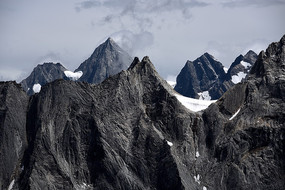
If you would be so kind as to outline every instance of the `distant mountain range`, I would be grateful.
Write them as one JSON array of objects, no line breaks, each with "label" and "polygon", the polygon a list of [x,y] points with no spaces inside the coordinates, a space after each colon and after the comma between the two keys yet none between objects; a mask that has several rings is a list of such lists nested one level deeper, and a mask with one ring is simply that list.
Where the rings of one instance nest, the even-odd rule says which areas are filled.
[{"label": "distant mountain range", "polygon": [[101,82],[107,78],[118,73],[123,70],[126,70],[133,59],[128,53],[121,48],[109,37],[105,42],[95,49],[91,56],[78,67],[75,72],[69,71],[62,65],[59,63],[45,63],[34,68],[31,74],[25,79],[21,83],[24,90],[30,95],[39,92],[40,88],[44,85],[57,79],[74,80],[97,84]]},{"label": "distant mountain range", "polygon": [[[255,52],[249,51],[245,56],[241,55],[237,57],[230,67],[227,73],[222,63],[217,60],[211,55],[208,53],[203,54],[202,56],[193,61],[187,61],[185,65],[177,77],[174,89],[179,93],[184,96],[198,99],[215,100],[221,97],[226,91],[246,77],[250,69],[258,57]],[[132,61],[132,57],[115,43],[110,37],[106,41],[97,47],[89,58],[82,63],[80,65],[74,72],[67,70],[64,66],[59,63],[45,63],[42,65],[38,65],[29,76],[21,82],[23,89],[30,95],[39,92],[42,86],[57,79],[74,80],[97,84],[102,82],[107,78],[118,73],[123,70],[126,70]]]}]

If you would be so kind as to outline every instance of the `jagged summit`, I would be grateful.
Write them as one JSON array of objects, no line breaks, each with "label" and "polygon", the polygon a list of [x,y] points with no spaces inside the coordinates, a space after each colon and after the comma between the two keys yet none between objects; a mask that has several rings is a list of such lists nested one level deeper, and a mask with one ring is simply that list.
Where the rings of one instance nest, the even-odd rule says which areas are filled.
[{"label": "jagged summit", "polygon": [[201,56],[192,62],[188,60],[185,65],[177,77],[177,83],[174,89],[179,93],[185,96],[193,98],[198,98],[202,96],[197,93],[203,93],[207,96],[211,98],[216,98],[215,91],[209,96],[209,90],[216,84],[217,80],[222,81],[225,79],[226,74],[223,68],[223,65],[218,61],[211,55],[208,53],[206,53]]},{"label": "jagged summit", "polygon": [[75,71],[75,72],[82,71],[83,75],[80,77],[79,81],[83,81],[91,83],[99,83],[101,82],[110,76],[114,75],[118,73],[123,70],[127,69],[128,67],[132,62],[132,57],[117,44],[116,44],[114,40],[110,38],[107,39],[107,40],[96,48],[90,57],[79,66]]},{"label": "jagged summit", "polygon": [[235,84],[242,81],[246,76],[257,58],[257,54],[250,49],[245,56],[239,55],[231,65],[226,74],[223,65],[213,56],[207,52],[192,62],[188,60],[185,65],[177,77],[177,81],[176,85],[174,89],[181,94],[188,97],[199,99],[210,99],[214,100],[219,98],[229,89]]},{"label": "jagged summit", "polygon": [[53,81],[57,79],[64,78],[65,76],[64,71],[68,70],[61,64],[59,63],[48,62],[48,63],[39,64],[34,68],[32,72],[27,78],[20,82],[23,88],[27,93],[29,95],[31,95],[38,91],[41,86]]}]

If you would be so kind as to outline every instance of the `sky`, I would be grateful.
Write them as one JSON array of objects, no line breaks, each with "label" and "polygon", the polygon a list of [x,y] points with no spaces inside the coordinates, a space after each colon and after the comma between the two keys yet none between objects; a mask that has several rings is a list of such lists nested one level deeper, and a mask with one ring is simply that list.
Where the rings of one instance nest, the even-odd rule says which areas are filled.
[{"label": "sky", "polygon": [[258,53],[266,48],[272,42],[279,41],[285,33],[285,0],[176,0],[51,0],[0,0],[0,80],[15,80],[19,82],[28,76],[37,65],[46,62],[60,62],[68,69],[73,71],[85,60],[91,55],[95,48],[107,39],[111,37],[132,56],[137,56],[141,59],[147,54],[159,73],[166,80],[174,80],[188,59],[192,61],[206,52],[210,53],[227,67],[231,64],[238,55],[244,54],[251,49]]}]

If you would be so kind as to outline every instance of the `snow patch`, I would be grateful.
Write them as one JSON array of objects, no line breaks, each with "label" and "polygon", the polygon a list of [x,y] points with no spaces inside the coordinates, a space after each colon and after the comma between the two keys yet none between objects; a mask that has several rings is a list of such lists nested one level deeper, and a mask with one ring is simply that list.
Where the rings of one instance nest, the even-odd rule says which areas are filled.
[{"label": "snow patch", "polygon": [[235,84],[240,83],[238,82],[242,82],[240,81],[246,77],[246,73],[242,72],[238,72],[240,73],[237,73],[237,75],[233,75],[232,78],[232,82]]},{"label": "snow patch", "polygon": [[39,93],[41,89],[41,85],[37,83],[38,84],[34,84],[32,89],[34,89],[32,90],[36,93]]},{"label": "snow patch", "polygon": [[208,189],[204,186],[203,185],[203,190],[207,190]]},{"label": "snow patch", "polygon": [[199,185],[201,183],[200,179],[200,175],[198,174],[199,175],[195,176],[194,177],[195,183],[196,181]]},{"label": "snow patch", "polygon": [[223,68],[226,74],[228,72],[228,68],[224,67]]},{"label": "snow patch", "polygon": [[239,112],[240,112],[240,107],[237,111],[229,120],[231,120],[236,117]]},{"label": "snow patch", "polygon": [[197,159],[200,155],[198,151],[197,150],[195,156]]},{"label": "snow patch", "polygon": [[167,141],[167,143],[169,146],[173,146],[173,143],[169,141]]},{"label": "snow patch", "polygon": [[64,71],[65,76],[74,81],[78,80],[83,74],[83,72],[81,71],[74,72],[70,71]]},{"label": "snow patch", "polygon": [[206,100],[199,100],[183,96],[179,94],[175,94],[176,98],[188,109],[194,112],[197,112],[205,109],[211,104],[215,102],[217,100],[210,100],[212,101]]},{"label": "snow patch", "polygon": [[251,68],[251,64],[247,62],[242,61],[240,62],[247,70],[250,66]]},{"label": "snow patch", "polygon": [[8,188],[8,190],[12,190],[13,186],[14,186],[15,180],[13,179],[10,184]]},{"label": "snow patch", "polygon": [[198,93],[199,97],[199,100],[211,100],[211,96],[209,95],[209,91],[205,91]]},{"label": "snow patch", "polygon": [[167,83],[171,86],[173,87],[171,88],[174,88],[176,84],[176,82],[174,81],[167,81]]}]

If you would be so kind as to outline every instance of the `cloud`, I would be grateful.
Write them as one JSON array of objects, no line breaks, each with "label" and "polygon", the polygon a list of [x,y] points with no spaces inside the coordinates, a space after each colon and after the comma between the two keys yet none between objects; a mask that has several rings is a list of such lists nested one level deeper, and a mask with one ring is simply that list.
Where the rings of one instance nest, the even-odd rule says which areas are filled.
[{"label": "cloud", "polygon": [[139,32],[141,33],[134,33],[128,30],[121,30],[110,35],[111,38],[122,48],[129,53],[129,54],[134,55],[140,50],[140,51],[152,45],[154,40],[153,37],[153,36],[150,32],[144,31]]},{"label": "cloud", "polygon": [[57,63],[63,63],[60,61],[61,59],[60,53],[52,52],[48,52],[48,53],[42,56],[41,56],[36,60],[37,64],[41,64],[50,62]]},{"label": "cloud", "polygon": [[285,3],[285,1],[283,0],[251,0],[233,0],[228,2],[224,2],[221,4],[225,7],[233,8],[238,7],[257,6],[255,7],[265,7],[277,5],[284,5]]},{"label": "cloud", "polygon": [[85,1],[77,4],[75,8],[77,12],[78,11],[79,12],[83,9],[91,9],[89,8],[100,6],[101,4],[100,2],[92,0],[87,0],[89,1]]},{"label": "cloud", "polygon": [[[195,0],[178,0],[174,1],[168,0],[123,0],[120,1],[116,0],[103,0],[99,2],[94,0],[87,0],[89,1],[84,1],[79,4],[76,5],[76,10],[80,10],[93,8],[101,6],[107,8],[112,9],[119,12],[117,16],[132,15],[139,16],[137,15],[158,14],[163,12],[176,11],[180,11],[185,18],[190,18],[191,14],[189,14],[189,9],[196,7],[204,7],[209,5],[209,3],[199,1]],[[104,18],[111,18],[112,16],[110,17],[109,15]]]}]

